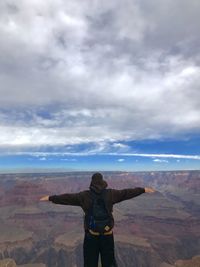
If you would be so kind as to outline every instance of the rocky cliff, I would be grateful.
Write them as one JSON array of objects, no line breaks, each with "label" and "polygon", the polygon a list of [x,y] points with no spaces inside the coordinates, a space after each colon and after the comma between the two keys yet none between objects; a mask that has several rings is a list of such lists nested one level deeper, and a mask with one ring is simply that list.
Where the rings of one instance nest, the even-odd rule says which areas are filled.
[{"label": "rocky cliff", "polygon": [[[200,200],[199,190],[200,186],[200,172],[162,172],[140,173],[105,173],[104,175],[110,187],[119,188],[125,188],[139,186],[153,186],[158,192],[152,195],[143,194],[137,198],[118,204],[114,207],[115,227],[114,231],[117,261],[120,267],[175,267],[198,267],[199,258],[194,256],[198,255],[200,250]],[[17,175],[1,175],[0,184],[0,264],[4,264],[4,258],[10,258],[14,261],[6,262],[12,266],[29,267],[83,267],[82,243],[83,239],[83,213],[80,208],[53,204],[49,202],[43,203],[38,201],[40,197],[46,194],[56,194],[68,192],[75,192],[87,189],[90,182],[91,173],[69,173],[65,174]]]}]

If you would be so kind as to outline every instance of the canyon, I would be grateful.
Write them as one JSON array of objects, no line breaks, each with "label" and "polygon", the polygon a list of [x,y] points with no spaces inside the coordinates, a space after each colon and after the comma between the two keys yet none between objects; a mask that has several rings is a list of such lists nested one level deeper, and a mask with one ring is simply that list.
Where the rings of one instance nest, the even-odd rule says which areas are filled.
[{"label": "canyon", "polygon": [[[200,191],[200,171],[169,171],[167,172],[104,172],[104,177],[108,183],[109,187],[117,189],[139,187],[153,187],[157,191],[152,194],[143,194],[136,198],[116,204],[114,208],[115,227],[114,233],[117,264],[122,267],[200,267]],[[92,172],[70,172],[68,173],[14,174],[0,174],[0,267],[8,266],[33,267],[79,267],[83,266],[82,244],[83,240],[83,212],[81,208],[72,206],[56,205],[50,202],[39,202],[41,196],[77,192],[88,189]]]}]

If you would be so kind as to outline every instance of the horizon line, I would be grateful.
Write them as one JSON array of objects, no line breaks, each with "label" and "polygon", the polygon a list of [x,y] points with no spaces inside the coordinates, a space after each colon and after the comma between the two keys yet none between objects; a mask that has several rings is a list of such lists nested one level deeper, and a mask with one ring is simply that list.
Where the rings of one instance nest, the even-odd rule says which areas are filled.
[{"label": "horizon line", "polygon": [[[61,173],[84,173],[93,173],[98,171],[96,170],[74,170],[56,169],[37,169],[28,171],[28,167],[27,169],[22,169],[16,170],[18,169],[11,169],[7,171],[4,171],[0,170],[0,175],[17,174],[42,174]],[[131,170],[100,170],[100,172],[107,173],[113,172],[114,173],[140,173],[147,172],[145,173],[156,172],[199,172],[200,170],[200,169],[176,169],[172,170]]]}]

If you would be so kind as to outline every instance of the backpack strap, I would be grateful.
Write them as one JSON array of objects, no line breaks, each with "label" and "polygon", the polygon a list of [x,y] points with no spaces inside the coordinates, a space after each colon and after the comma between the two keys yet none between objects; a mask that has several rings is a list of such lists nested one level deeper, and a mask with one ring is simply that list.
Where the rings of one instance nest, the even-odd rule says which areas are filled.
[{"label": "backpack strap", "polygon": [[103,190],[101,193],[103,199],[105,204],[105,207],[109,215],[111,216],[110,213],[108,206],[107,195],[107,191],[108,190],[104,189]]}]

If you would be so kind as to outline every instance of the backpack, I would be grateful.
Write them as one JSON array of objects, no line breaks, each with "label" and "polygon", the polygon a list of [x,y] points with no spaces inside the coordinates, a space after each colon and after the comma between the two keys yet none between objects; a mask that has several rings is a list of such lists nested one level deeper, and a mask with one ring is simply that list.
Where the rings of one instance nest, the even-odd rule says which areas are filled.
[{"label": "backpack", "polygon": [[103,234],[110,231],[112,228],[112,218],[110,212],[109,212],[107,207],[105,198],[106,194],[106,190],[104,190],[99,194],[94,193],[96,192],[91,191],[92,200],[92,204],[91,206],[87,218],[88,216],[87,223],[87,228],[95,232],[97,232],[101,234]]}]

